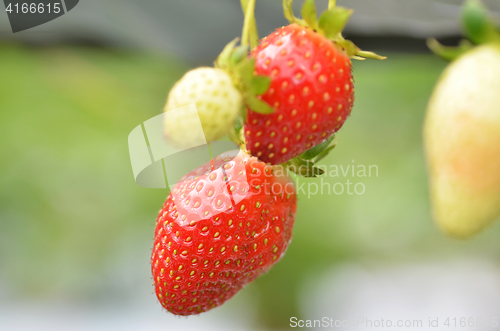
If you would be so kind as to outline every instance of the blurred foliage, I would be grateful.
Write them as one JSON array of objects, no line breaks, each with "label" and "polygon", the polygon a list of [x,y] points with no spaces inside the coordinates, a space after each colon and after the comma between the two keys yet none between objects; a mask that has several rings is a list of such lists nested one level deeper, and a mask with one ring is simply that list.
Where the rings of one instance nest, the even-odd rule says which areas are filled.
[{"label": "blurred foliage", "polygon": [[117,243],[125,233],[144,227],[153,231],[154,220],[165,196],[165,191],[141,189],[134,182],[128,154],[128,134],[137,125],[161,112],[168,90],[187,68],[182,62],[153,55],[72,48],[38,49],[4,44],[0,49],[0,146],[2,153],[0,172],[0,277],[5,278],[22,293],[32,295],[54,292],[83,295],[99,277],[99,271],[116,253]]},{"label": "blurred foliage", "polygon": [[[103,287],[112,287],[116,275],[106,267],[114,260],[135,262],[127,254],[138,249],[140,258],[148,261],[156,214],[165,199],[165,190],[143,189],[134,183],[128,153],[127,136],[133,128],[161,111],[169,88],[187,70],[187,66],[178,60],[152,54],[80,48],[58,48],[36,49],[24,46],[0,44],[0,261],[0,285],[7,285],[11,294],[33,297],[60,296],[82,300]],[[428,97],[445,64],[432,55],[392,55],[384,62],[367,61],[355,63],[356,101],[352,116],[338,135],[338,147],[322,163],[328,165],[377,165],[379,177],[324,177],[323,181],[332,185],[337,182],[363,183],[367,189],[363,195],[329,194],[307,196],[307,185],[319,179],[300,179],[298,185],[305,184],[306,194],[301,193],[294,238],[288,252],[274,268],[243,291],[257,299],[260,325],[267,328],[286,328],[291,315],[301,317],[299,311],[300,290],[308,279],[334,265],[345,261],[382,263],[396,263],[404,261],[477,252],[498,257],[500,243],[497,239],[500,229],[498,225],[467,243],[444,238],[433,226],[429,213],[425,167],[421,144],[421,127]],[[152,282],[148,277],[140,282]]]}]

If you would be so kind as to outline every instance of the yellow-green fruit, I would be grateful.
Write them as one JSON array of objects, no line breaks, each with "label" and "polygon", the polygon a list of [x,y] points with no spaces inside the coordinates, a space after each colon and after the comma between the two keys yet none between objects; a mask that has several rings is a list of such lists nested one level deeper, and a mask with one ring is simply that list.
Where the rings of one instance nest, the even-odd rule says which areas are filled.
[{"label": "yellow-green fruit", "polygon": [[165,133],[169,141],[179,147],[192,147],[192,141],[200,135],[196,131],[200,121],[206,141],[214,141],[226,135],[231,128],[242,106],[242,98],[240,93],[234,86],[230,77],[225,71],[215,68],[203,67],[189,71],[174,85],[169,94],[165,108],[166,112],[191,104],[196,104],[198,114],[187,111],[176,111],[174,116],[165,117]]},{"label": "yellow-green fruit", "polygon": [[459,58],[446,69],[435,89],[429,104],[424,130],[424,139],[430,178],[430,192],[434,218],[441,229],[454,237],[466,238],[476,233],[500,217],[500,44],[487,44],[475,48]]}]

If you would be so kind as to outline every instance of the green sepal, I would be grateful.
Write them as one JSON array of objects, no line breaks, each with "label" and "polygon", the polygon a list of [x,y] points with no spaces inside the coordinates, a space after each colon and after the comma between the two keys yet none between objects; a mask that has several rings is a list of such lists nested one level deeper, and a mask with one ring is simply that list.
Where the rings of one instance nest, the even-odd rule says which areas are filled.
[{"label": "green sepal", "polygon": [[235,38],[235,39],[228,43],[218,57],[215,62],[216,66],[219,67],[225,67],[229,66],[231,61],[230,60],[235,49],[236,44],[239,40],[239,38]]},{"label": "green sepal", "polygon": [[255,58],[245,58],[245,59],[241,61],[234,66],[233,72],[236,76],[241,82],[246,89],[248,89],[252,85],[254,74],[255,62]]},{"label": "green sepal", "polygon": [[379,55],[373,52],[367,51],[363,51],[358,48],[358,50],[353,57],[354,58],[363,60],[367,58],[371,59],[380,60],[384,60],[388,57]]},{"label": "green sepal", "polygon": [[317,16],[316,11],[315,0],[305,0],[301,11],[302,16],[308,26],[317,31],[319,28]]},{"label": "green sepal", "polygon": [[427,40],[427,45],[431,50],[434,53],[442,58],[447,61],[452,61],[459,57],[473,48],[473,44],[470,41],[463,39],[457,47],[444,46],[435,39],[431,38]]},{"label": "green sepal", "polygon": [[265,93],[267,91],[271,84],[271,78],[267,76],[260,75],[258,76],[253,76],[251,84],[251,89],[253,94],[256,95],[261,95]]},{"label": "green sepal", "polygon": [[380,60],[387,58],[372,52],[363,51],[351,42],[342,38],[342,32],[354,11],[352,10],[340,7],[336,7],[336,1],[329,1],[328,9],[322,13],[318,20],[315,5],[315,0],[305,0],[302,10],[302,15],[304,19],[299,19],[294,16],[293,11],[293,0],[282,0],[284,15],[290,22],[310,28],[323,35],[328,39],[344,48],[346,52],[352,59],[361,60],[368,58]]},{"label": "green sepal", "polygon": [[311,148],[303,153],[299,156],[292,159],[282,164],[286,167],[291,171],[296,174],[305,177],[317,177],[324,174],[324,170],[314,165],[325,157],[336,147],[336,143],[333,141],[336,135],[332,135],[323,142]]},{"label": "green sepal", "polygon": [[356,55],[359,50],[360,52],[360,50],[352,41],[343,39],[345,40],[338,41],[337,44],[341,46],[350,56],[352,56]]},{"label": "green sepal", "polygon": [[500,41],[500,34],[491,17],[488,13],[488,10],[480,0],[467,0],[463,7],[462,16],[462,22],[465,35],[475,44],[482,44],[495,41]]},{"label": "green sepal", "polygon": [[320,153],[318,154],[314,160],[315,163],[317,163],[327,156],[328,156],[331,151],[336,148],[337,144],[336,142],[330,145]]},{"label": "green sepal", "polygon": [[244,105],[240,112],[241,117],[246,121],[247,113],[247,107],[252,110],[264,114],[269,114],[275,111],[270,105],[255,96],[263,94],[268,90],[271,83],[271,77],[255,75],[255,58],[248,58],[248,47],[244,45],[240,46],[236,46],[238,39],[235,39],[226,46],[215,62],[215,66],[224,70],[231,76],[234,86],[238,89],[242,96],[244,101]]},{"label": "green sepal", "polygon": [[281,165],[285,166],[289,171],[290,171],[298,175],[303,177],[312,178],[320,176],[324,174],[324,170],[314,166],[314,162],[309,160],[304,160],[299,158],[295,158]]},{"label": "green sepal", "polygon": [[298,157],[302,159],[310,160],[315,163],[319,162],[321,160],[325,157],[336,147],[337,143],[333,141],[335,137],[334,133],[330,137],[323,142],[317,145],[303,153]]},{"label": "green sepal", "polygon": [[308,160],[312,160],[325,150],[335,137],[335,135],[332,135],[323,142],[311,148],[300,155],[300,158]]},{"label": "green sepal", "polygon": [[249,109],[258,113],[265,114],[270,114],[274,112],[274,108],[272,108],[269,104],[253,95],[250,94],[245,97],[245,102]]},{"label": "green sepal", "polygon": [[236,65],[241,62],[248,57],[248,47],[244,45],[239,45],[241,46],[236,47],[230,56],[230,64],[232,65]]},{"label": "green sepal", "polygon": [[339,7],[334,7],[322,13],[319,19],[319,28],[324,34],[327,39],[333,39],[341,33],[352,15],[353,11],[345,8]]},{"label": "green sepal", "polygon": [[351,58],[358,60],[365,60],[365,58],[367,58],[379,60],[384,60],[388,57],[382,56],[381,56],[373,52],[365,51],[363,51],[358,47],[351,41],[350,40],[346,40],[341,37],[342,39],[336,43],[344,48],[344,49]]}]

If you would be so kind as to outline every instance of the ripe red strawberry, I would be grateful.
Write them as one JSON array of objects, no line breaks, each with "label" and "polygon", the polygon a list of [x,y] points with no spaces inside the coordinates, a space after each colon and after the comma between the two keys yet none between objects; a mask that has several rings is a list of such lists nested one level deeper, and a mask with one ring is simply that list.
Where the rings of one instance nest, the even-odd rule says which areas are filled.
[{"label": "ripe red strawberry", "polygon": [[326,144],[318,150],[326,148],[333,138],[333,134],[340,129],[351,112],[354,99],[354,84],[351,67],[351,58],[361,60],[365,58],[386,59],[374,53],[361,50],[350,41],[343,38],[342,31],[352,14],[352,10],[336,6],[336,0],[330,0],[328,8],[317,18],[314,0],[305,0],[301,11],[303,19],[296,18],[293,13],[292,0],[283,0],[284,14],[291,24],[278,30],[264,39],[250,54],[255,61],[255,73],[261,77],[271,78],[270,87],[256,99],[274,108],[274,112],[263,112],[247,111],[244,133],[247,149],[255,156],[268,163],[275,164],[300,165],[307,161],[307,153],[303,153],[324,142]]},{"label": "ripe red strawberry", "polygon": [[227,152],[215,158],[212,164],[207,164],[188,174],[175,186],[159,214],[156,225],[154,246],[151,259],[156,294],[163,307],[177,315],[198,314],[220,305],[230,298],[244,286],[269,269],[284,254],[291,239],[296,209],[296,197],[294,184],[288,176],[279,176],[277,169],[241,152],[233,160]]},{"label": "ripe red strawberry", "polygon": [[275,164],[286,162],[325,140],[341,128],[351,111],[354,98],[354,88],[349,55],[342,47],[309,28],[292,24],[278,30],[264,39],[254,50],[252,54],[256,59],[255,68],[257,74],[271,77],[271,84],[266,93],[262,95],[262,99],[277,110],[271,114],[265,114],[249,111],[245,127],[245,134],[248,150],[263,161]]}]

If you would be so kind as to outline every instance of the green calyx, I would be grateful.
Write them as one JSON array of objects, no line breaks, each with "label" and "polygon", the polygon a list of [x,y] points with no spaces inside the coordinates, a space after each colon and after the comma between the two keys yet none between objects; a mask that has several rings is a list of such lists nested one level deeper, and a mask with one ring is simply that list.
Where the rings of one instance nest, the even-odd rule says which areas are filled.
[{"label": "green calyx", "polygon": [[478,45],[495,42],[500,42],[500,31],[496,25],[492,17],[488,14],[488,10],[480,0],[466,0],[463,6],[462,13],[462,27],[464,34],[469,40],[465,39],[460,42],[459,46],[453,47],[441,45],[436,39],[432,38],[427,41],[428,47],[436,54],[447,61],[452,61],[464,54],[474,47],[474,45]]},{"label": "green calyx", "polygon": [[303,18],[301,19],[294,16],[292,4],[294,0],[283,0],[284,15],[291,22],[312,29],[343,48],[352,59],[363,60],[367,58],[382,60],[387,58],[369,51],[363,51],[352,42],[343,38],[342,33],[354,10],[341,7],[336,7],[336,0],[330,0],[328,9],[321,14],[318,19],[315,4],[315,0],[305,0],[301,12]]},{"label": "green calyx", "polygon": [[482,44],[492,42],[500,42],[500,33],[492,17],[488,14],[488,10],[480,0],[467,0],[463,7],[462,16],[462,23],[464,32],[467,38],[475,44]]},{"label": "green calyx", "polygon": [[321,160],[329,154],[336,146],[336,142],[332,142],[336,135],[331,135],[328,139],[303,153],[299,156],[288,161],[282,164],[284,166],[290,171],[300,176],[307,177],[316,177],[320,176],[324,174],[324,170],[314,165]]},{"label": "green calyx", "polygon": [[242,113],[242,117],[246,119],[246,107],[256,112],[266,114],[272,113],[275,110],[265,102],[259,99],[257,96],[264,94],[271,84],[271,79],[266,76],[254,75],[255,63],[255,58],[248,58],[248,46],[244,45],[237,46],[238,39],[235,39],[226,46],[215,62],[215,66],[226,71],[232,77],[234,86],[241,92],[245,104]]}]

